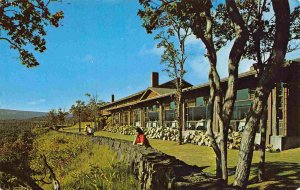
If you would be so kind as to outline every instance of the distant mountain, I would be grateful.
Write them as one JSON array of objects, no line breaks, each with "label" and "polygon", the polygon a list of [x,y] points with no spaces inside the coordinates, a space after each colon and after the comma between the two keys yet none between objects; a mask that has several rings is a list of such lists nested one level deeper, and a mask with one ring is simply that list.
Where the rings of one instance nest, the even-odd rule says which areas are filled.
[{"label": "distant mountain", "polygon": [[28,119],[36,117],[41,117],[47,115],[47,113],[46,112],[42,112],[26,111],[13,110],[5,109],[0,109],[0,120],[4,120],[19,119]]}]

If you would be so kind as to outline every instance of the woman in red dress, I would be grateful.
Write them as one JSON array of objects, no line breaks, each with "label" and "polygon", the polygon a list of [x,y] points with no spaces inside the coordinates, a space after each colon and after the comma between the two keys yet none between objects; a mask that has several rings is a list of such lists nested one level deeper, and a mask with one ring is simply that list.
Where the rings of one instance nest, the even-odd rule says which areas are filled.
[{"label": "woman in red dress", "polygon": [[135,145],[142,145],[147,147],[151,147],[148,140],[144,134],[141,128],[137,127],[136,130],[136,135],[135,139],[133,143]]}]

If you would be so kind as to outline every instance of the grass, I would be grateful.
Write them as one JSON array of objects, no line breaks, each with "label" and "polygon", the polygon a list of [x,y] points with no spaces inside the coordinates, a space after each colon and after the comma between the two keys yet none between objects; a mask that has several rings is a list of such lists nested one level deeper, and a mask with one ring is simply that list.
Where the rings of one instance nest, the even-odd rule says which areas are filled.
[{"label": "grass", "polygon": [[[134,177],[134,176],[129,173],[127,167],[118,160],[116,154],[106,146],[92,143],[91,139],[81,136],[77,136],[62,134],[52,131],[41,136],[34,141],[34,150],[32,154],[34,159],[31,162],[31,167],[37,171],[43,171],[43,166],[41,158],[37,155],[45,154],[48,164],[50,165],[60,182],[63,189],[106,189],[110,190],[117,189],[124,190],[137,188],[137,182]],[[52,185],[43,184],[45,185],[41,186],[45,189],[52,189]],[[42,178],[39,174],[36,178]]]},{"label": "grass", "polygon": [[[261,183],[257,183],[257,179],[256,175],[257,171],[257,165],[259,161],[259,152],[255,150],[253,157],[250,178],[250,184],[247,188],[258,189],[275,189],[279,188],[286,189],[289,187],[292,189],[295,189],[295,187],[300,187],[300,148],[295,148],[297,149],[292,149],[283,151],[279,153],[266,153],[266,169],[267,181]],[[204,172],[215,173],[215,155],[212,148],[204,146],[198,146],[190,144],[187,144],[179,146],[176,142],[168,141],[164,141],[156,139],[148,139],[152,147],[161,151],[169,155],[175,156],[177,158],[191,165],[195,165],[204,168]],[[236,166],[238,158],[238,150],[228,150],[229,184],[233,183],[234,179],[235,166]],[[134,136],[125,135],[103,131],[97,131],[94,136],[102,136],[126,140],[133,141]]]},{"label": "grass", "polygon": [[[68,132],[79,133],[79,129],[79,125],[77,122],[74,126],[70,127],[66,127],[61,129],[63,131]],[[88,124],[90,124],[90,126],[94,126],[94,122],[81,122],[81,131],[80,133],[83,134],[84,134],[85,125]]]}]

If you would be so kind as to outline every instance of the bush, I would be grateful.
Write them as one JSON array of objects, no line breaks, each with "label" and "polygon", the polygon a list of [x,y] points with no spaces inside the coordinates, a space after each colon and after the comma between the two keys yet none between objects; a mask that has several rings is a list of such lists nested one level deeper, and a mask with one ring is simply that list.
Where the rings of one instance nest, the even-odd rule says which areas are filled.
[{"label": "bush", "polygon": [[[47,162],[54,171],[62,189],[122,189],[123,185],[127,189],[134,189],[136,183],[134,177],[127,170],[126,166],[123,166],[122,162],[118,161],[116,153],[109,149],[108,146],[101,146],[98,144],[94,144],[91,139],[84,136],[69,135],[55,132],[54,130],[48,133],[35,140],[33,153],[34,159],[32,159],[31,166],[36,170],[41,172],[41,175],[37,175],[36,178],[41,178],[48,179],[49,174],[45,175],[43,173],[44,169],[42,160],[38,155],[44,154],[47,158]],[[43,188],[50,189],[52,185],[41,184]],[[102,176],[106,176],[107,180]]]}]

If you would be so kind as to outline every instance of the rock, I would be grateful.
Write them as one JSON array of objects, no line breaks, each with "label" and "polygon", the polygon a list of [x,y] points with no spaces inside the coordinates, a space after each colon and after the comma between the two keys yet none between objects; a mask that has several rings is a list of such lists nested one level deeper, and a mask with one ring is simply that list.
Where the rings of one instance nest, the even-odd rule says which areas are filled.
[{"label": "rock", "polygon": [[240,136],[239,132],[233,132],[233,136],[236,137]]}]

